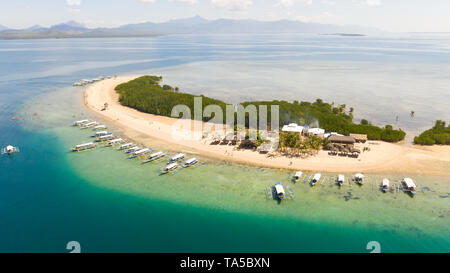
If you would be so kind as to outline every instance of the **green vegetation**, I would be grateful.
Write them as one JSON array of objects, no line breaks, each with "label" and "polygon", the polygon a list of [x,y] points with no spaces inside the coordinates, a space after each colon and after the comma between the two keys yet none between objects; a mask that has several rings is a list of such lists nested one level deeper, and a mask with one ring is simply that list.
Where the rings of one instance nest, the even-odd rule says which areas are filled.
[{"label": "green vegetation", "polygon": [[[383,128],[372,125],[369,121],[363,119],[360,124],[353,123],[353,107],[346,111],[346,105],[335,106],[334,104],[325,103],[319,98],[315,103],[294,101],[293,103],[278,100],[268,101],[246,102],[242,103],[243,107],[252,104],[258,107],[261,105],[267,105],[268,117],[269,122],[271,119],[271,105],[279,105],[280,115],[280,126],[294,122],[300,124],[307,124],[319,126],[329,132],[335,132],[346,135],[352,133],[367,134],[369,140],[382,140],[390,142],[396,142],[404,139],[405,133],[401,130],[394,130],[389,124]],[[188,106],[193,116],[194,110],[194,95],[183,93],[176,87],[174,88],[168,85],[159,85],[163,77],[153,76],[144,76],[123,84],[116,87],[116,91],[120,94],[119,100],[122,105],[128,106],[143,112],[159,115],[170,116],[173,107],[180,104]],[[212,104],[220,106],[225,115],[226,102],[202,96],[203,109],[207,106]],[[246,116],[246,125],[248,125],[248,113]],[[205,122],[211,118],[205,117],[203,119]]]},{"label": "green vegetation", "polygon": [[295,155],[299,154],[304,155],[311,155],[316,153],[324,147],[329,144],[329,140],[321,138],[315,136],[311,136],[306,138],[301,137],[298,133],[286,132],[281,132],[279,142],[279,148],[283,153],[291,155]]},{"label": "green vegetation", "polygon": [[437,120],[434,126],[430,129],[425,131],[418,136],[414,138],[414,142],[415,144],[426,145],[432,145],[437,144],[446,145],[450,145],[450,125],[446,127],[446,123],[444,121],[438,120]]},{"label": "green vegetation", "polygon": [[389,142],[397,142],[403,140],[406,134],[401,130],[394,130],[392,126],[388,125],[382,128],[373,125],[368,121],[363,119],[360,124],[353,123],[353,108],[350,108],[348,115],[346,112],[346,105],[335,106],[331,104],[323,102],[320,98],[313,103],[307,102],[301,102],[295,101],[292,103],[284,101],[277,101],[243,102],[244,106],[251,104],[258,106],[261,105],[267,105],[268,113],[268,120],[271,121],[271,105],[279,105],[280,126],[291,123],[317,125],[329,132],[335,132],[346,135],[352,133],[363,134],[367,134],[369,140],[381,140]]},{"label": "green vegetation", "polygon": [[[174,88],[168,85],[161,86],[160,83],[163,77],[153,76],[143,76],[126,83],[121,84],[116,87],[116,90],[119,94],[119,102],[123,105],[136,109],[142,112],[170,117],[173,107],[177,105],[186,105],[191,111],[191,116],[193,119],[194,109],[194,95],[184,93],[180,93],[178,87]],[[224,113],[226,104],[222,101],[202,96],[202,103],[203,109],[209,105],[217,105],[221,107]],[[211,119],[206,117],[202,119],[205,121]]]}]

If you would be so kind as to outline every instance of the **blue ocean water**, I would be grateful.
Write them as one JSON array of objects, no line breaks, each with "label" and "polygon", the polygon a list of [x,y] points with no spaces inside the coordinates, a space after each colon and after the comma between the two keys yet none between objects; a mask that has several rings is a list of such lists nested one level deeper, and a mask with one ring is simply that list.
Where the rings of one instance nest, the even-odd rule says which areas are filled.
[{"label": "blue ocean water", "polygon": [[[401,206],[392,205],[385,223],[357,222],[362,212],[350,206],[331,187],[322,195],[306,198],[286,207],[245,197],[231,190],[221,199],[220,188],[211,190],[199,187],[198,194],[208,193],[212,198],[198,197],[182,185],[187,197],[170,186],[157,188],[156,183],[171,182],[164,177],[154,181],[155,190],[149,189],[140,194],[133,187],[140,184],[150,174],[139,170],[134,174],[110,173],[107,167],[92,166],[105,153],[112,163],[119,165],[111,150],[82,155],[89,164],[67,152],[68,143],[80,136],[67,126],[74,118],[91,114],[82,106],[82,90],[70,87],[72,83],[81,79],[107,75],[161,72],[182,89],[192,88],[189,81],[179,74],[202,71],[205,67],[213,72],[203,75],[205,81],[202,90],[191,90],[232,100],[242,92],[234,86],[227,92],[209,83],[222,79],[233,82],[225,73],[244,67],[251,77],[247,84],[256,85],[260,71],[279,76],[288,71],[296,71],[307,64],[314,68],[311,77],[331,74],[330,80],[347,82],[336,71],[348,66],[359,77],[368,77],[361,81],[352,81],[345,87],[353,90],[343,97],[331,97],[327,86],[314,92],[300,89],[293,95],[282,90],[275,91],[262,80],[258,90],[267,91],[266,95],[288,99],[321,97],[344,102],[360,92],[354,87],[365,84],[379,88],[379,77],[403,70],[404,65],[416,68],[405,79],[416,78],[417,73],[427,76],[417,79],[419,87],[433,78],[433,89],[426,92],[429,99],[424,101],[419,89],[408,99],[418,114],[415,120],[401,119],[399,126],[409,129],[428,126],[435,116],[449,120],[448,108],[450,103],[446,74],[450,69],[450,37],[404,37],[386,38],[303,35],[173,35],[147,38],[16,40],[0,42],[0,146],[11,144],[20,147],[21,152],[11,157],[1,156],[0,161],[0,252],[67,252],[65,243],[75,240],[81,243],[82,251],[97,252],[205,252],[272,252],[366,252],[366,243],[375,240],[382,242],[383,250],[391,252],[450,252],[450,235],[447,230],[450,204],[447,199],[440,197],[448,192],[448,179],[439,177],[424,178],[437,192],[417,201],[414,206],[429,206],[430,215],[412,214],[410,219],[401,219],[402,210],[410,206],[410,200],[400,196]],[[246,174],[253,173],[255,178],[287,176],[274,170],[221,165],[212,161],[197,178],[187,176],[183,182],[204,185],[218,178],[218,184],[227,191],[228,183],[247,183]],[[388,122],[390,117],[370,110],[370,104],[359,111],[360,116],[368,115],[375,122]],[[369,70],[388,62],[395,70]],[[369,209],[379,201],[367,198],[361,206]],[[396,222],[420,223],[410,224],[396,228]],[[317,205],[321,207],[320,215],[315,216],[314,209]],[[345,214],[353,215],[343,220],[333,219]],[[380,102],[389,96],[379,91]],[[383,216],[373,213],[373,218],[382,221]],[[214,175],[224,169],[221,180]],[[397,83],[392,81],[386,88],[394,88]],[[285,80],[296,84],[295,76]],[[196,84],[202,86],[202,78],[196,78]],[[409,108],[398,114],[408,116]],[[118,186],[126,180],[126,190]],[[370,83],[370,74],[378,80]],[[368,74],[358,74],[367,67]],[[355,192],[368,197],[368,192]],[[433,218],[433,225],[424,224]],[[343,210],[333,212],[333,207]],[[20,115],[22,120],[12,118]],[[275,235],[282,234],[283,240]],[[275,78],[271,84],[278,84]],[[393,104],[385,107],[396,108]]]}]

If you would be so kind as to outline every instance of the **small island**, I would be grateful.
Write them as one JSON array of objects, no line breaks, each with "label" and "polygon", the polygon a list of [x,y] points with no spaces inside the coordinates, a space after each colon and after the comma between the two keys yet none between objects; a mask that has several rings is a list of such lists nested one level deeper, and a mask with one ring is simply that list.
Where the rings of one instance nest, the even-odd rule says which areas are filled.
[{"label": "small island", "polygon": [[449,124],[446,128],[446,122],[441,120],[437,120],[432,128],[423,132],[418,136],[414,138],[414,143],[420,145],[432,145],[436,144],[441,145],[450,145],[450,126]]}]

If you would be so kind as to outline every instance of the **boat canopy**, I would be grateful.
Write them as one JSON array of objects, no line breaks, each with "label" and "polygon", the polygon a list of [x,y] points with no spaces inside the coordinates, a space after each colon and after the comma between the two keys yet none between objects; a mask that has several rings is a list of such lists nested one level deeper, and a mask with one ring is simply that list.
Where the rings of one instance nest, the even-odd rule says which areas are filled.
[{"label": "boat canopy", "polygon": [[359,179],[363,179],[364,177],[364,175],[360,173],[356,173],[358,174],[355,174],[355,178]]},{"label": "boat canopy", "polygon": [[166,170],[170,170],[176,167],[177,165],[178,167],[178,163],[172,163],[168,165],[164,168]]},{"label": "boat canopy", "polygon": [[178,154],[172,157],[171,160],[172,161],[176,161],[182,159],[185,155],[181,153],[179,154]]},{"label": "boat canopy", "polygon": [[150,158],[157,157],[163,154],[163,152],[157,152],[152,154],[151,153]]},{"label": "boat canopy", "polygon": [[197,160],[197,158],[192,158],[190,159],[189,159],[185,162],[187,165],[195,163]]},{"label": "boat canopy", "polygon": [[385,177],[382,181],[382,186],[385,187],[389,187],[389,185],[390,181],[386,178]]},{"label": "boat canopy", "polygon": [[302,175],[302,171],[297,171],[294,177],[297,178],[301,177]]},{"label": "boat canopy", "polygon": [[314,175],[313,179],[314,181],[318,181],[321,177],[321,175],[322,174],[318,173]]},{"label": "boat canopy", "polygon": [[77,148],[82,148],[83,147],[95,145],[94,143],[90,142],[88,143],[81,144],[74,146]]},{"label": "boat canopy", "polygon": [[139,155],[137,154],[141,154],[152,151],[148,148],[143,148],[145,149],[141,149],[139,150],[134,152],[134,154]]},{"label": "boat canopy", "polygon": [[341,174],[339,175],[338,176],[338,181],[340,182],[344,182],[345,178],[345,176]]},{"label": "boat canopy", "polygon": [[416,186],[412,179],[410,178],[404,178],[403,181],[409,189],[410,188],[416,188]]},{"label": "boat canopy", "polygon": [[284,188],[281,184],[277,184],[276,183],[275,188],[277,195],[283,194],[284,196],[285,192]]}]

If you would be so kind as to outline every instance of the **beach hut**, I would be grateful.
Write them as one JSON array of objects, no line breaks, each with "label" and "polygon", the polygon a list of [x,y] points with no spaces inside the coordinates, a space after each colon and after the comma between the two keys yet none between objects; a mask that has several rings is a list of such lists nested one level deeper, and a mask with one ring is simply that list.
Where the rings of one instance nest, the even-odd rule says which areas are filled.
[{"label": "beach hut", "polygon": [[282,128],[283,133],[284,132],[289,132],[302,133],[304,129],[304,126],[297,125],[296,123],[291,123],[287,125],[284,125]]},{"label": "beach hut", "polygon": [[339,136],[333,135],[329,137],[328,138],[328,139],[331,143],[336,144],[346,144],[353,145],[356,141],[353,137],[349,136]]}]

